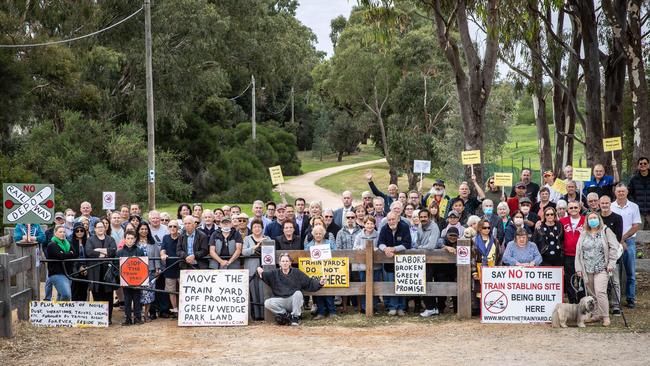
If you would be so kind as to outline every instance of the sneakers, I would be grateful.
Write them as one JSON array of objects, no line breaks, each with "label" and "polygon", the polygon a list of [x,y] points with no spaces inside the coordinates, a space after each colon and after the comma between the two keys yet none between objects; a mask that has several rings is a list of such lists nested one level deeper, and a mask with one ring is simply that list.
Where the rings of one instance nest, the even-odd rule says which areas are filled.
[{"label": "sneakers", "polygon": [[126,319],[120,324],[123,326],[129,326],[133,324],[131,320],[130,319]]},{"label": "sneakers", "polygon": [[291,316],[291,326],[298,326],[299,324],[299,317],[297,316]]},{"label": "sneakers", "polygon": [[141,319],[137,318],[135,318],[133,322],[133,324],[137,325],[141,325],[144,324]]},{"label": "sneakers", "polygon": [[401,317],[406,315],[404,310],[400,309],[398,310],[397,311],[397,315]]},{"label": "sneakers", "polygon": [[389,310],[388,314],[389,316],[393,316],[397,315],[397,310],[393,309]]},{"label": "sneakers", "polygon": [[621,310],[619,308],[615,308],[612,310],[612,314],[615,316],[621,316]]},{"label": "sneakers", "polygon": [[434,309],[428,309],[421,313],[420,312],[420,316],[425,318],[428,317],[435,315],[439,315],[439,312],[437,308],[432,308]]},{"label": "sneakers", "polygon": [[288,325],[292,322],[292,320],[289,314],[285,312],[286,313],[276,315],[276,321],[278,325],[283,325],[281,326]]},{"label": "sneakers", "polygon": [[635,300],[628,299],[627,302],[626,307],[632,309],[634,309],[636,307]]}]

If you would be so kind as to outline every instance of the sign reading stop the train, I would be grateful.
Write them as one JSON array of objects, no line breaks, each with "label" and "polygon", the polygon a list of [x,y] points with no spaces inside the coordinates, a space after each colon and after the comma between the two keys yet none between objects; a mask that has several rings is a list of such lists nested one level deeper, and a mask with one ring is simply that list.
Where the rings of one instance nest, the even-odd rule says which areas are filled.
[{"label": "sign reading stop the train", "polygon": [[48,224],[53,222],[54,211],[55,207],[54,200],[54,185],[46,184],[12,183],[3,183],[3,220],[4,224],[30,223],[33,224]]}]

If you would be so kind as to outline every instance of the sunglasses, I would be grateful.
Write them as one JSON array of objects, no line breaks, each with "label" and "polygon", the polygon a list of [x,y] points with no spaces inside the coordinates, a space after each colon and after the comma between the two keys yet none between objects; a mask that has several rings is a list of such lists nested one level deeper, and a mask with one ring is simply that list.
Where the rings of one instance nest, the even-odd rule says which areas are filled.
[{"label": "sunglasses", "polygon": [[355,219],[355,217],[353,216],[349,216],[345,218],[349,219]]},{"label": "sunglasses", "polygon": [[486,226],[482,227],[483,230],[487,230],[485,229],[489,230],[490,228],[490,226]]},{"label": "sunglasses", "polygon": [[333,218],[333,216],[322,216],[325,218]]},{"label": "sunglasses", "polygon": [[83,229],[77,229],[76,228],[75,233],[78,232],[85,232],[85,230]]},{"label": "sunglasses", "polygon": [[639,162],[638,165],[648,165],[648,162]]},{"label": "sunglasses", "polygon": [[494,184],[494,181],[489,181],[488,184]]},{"label": "sunglasses", "polygon": [[575,209],[579,209],[579,207],[568,207],[569,210]]},{"label": "sunglasses", "polygon": [[553,213],[546,213],[545,216],[555,216],[555,214]]},{"label": "sunglasses", "polygon": [[161,219],[161,222],[168,222],[171,220],[169,219]]},{"label": "sunglasses", "polygon": [[179,226],[175,225],[168,225],[168,228],[179,228]]}]

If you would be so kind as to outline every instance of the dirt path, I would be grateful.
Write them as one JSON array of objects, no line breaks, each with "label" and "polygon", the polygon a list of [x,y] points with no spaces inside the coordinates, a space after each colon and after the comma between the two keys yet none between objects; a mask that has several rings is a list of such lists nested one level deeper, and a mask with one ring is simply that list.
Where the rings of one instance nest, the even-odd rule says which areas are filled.
[{"label": "dirt path", "polygon": [[322,178],[342,171],[359,167],[386,162],[383,158],[381,159],[353,164],[339,166],[315,171],[302,175],[296,177],[284,183],[283,186],[285,192],[295,198],[299,197],[304,198],[307,202],[317,200],[323,202],[323,208],[337,208],[341,206],[340,192],[332,192],[316,185],[315,182]]}]

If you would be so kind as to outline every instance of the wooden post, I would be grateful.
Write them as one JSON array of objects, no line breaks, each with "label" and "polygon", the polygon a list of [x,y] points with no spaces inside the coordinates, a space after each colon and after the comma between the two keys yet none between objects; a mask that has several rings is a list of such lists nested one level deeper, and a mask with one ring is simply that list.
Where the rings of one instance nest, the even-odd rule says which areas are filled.
[{"label": "wooden post", "polygon": [[[265,322],[273,322],[275,318],[275,314],[274,314],[268,309],[264,308],[264,318]],[[267,298],[272,298],[272,292],[270,287],[264,282],[264,299],[261,299],[263,303]],[[271,240],[266,240],[262,242],[262,246],[271,246],[275,247],[275,241]],[[263,265],[262,267],[265,271],[274,269],[277,267],[274,265]],[[276,258],[277,261],[277,255]]]},{"label": "wooden post", "polygon": [[365,297],[366,309],[365,313],[367,317],[371,317],[374,315],[373,300],[374,273],[373,264],[374,246],[372,240],[366,240],[365,255],[366,276],[365,283]]},{"label": "wooden post", "polygon": [[13,337],[12,318],[11,307],[11,284],[9,274],[9,264],[11,256],[10,254],[0,254],[0,336],[5,337]]},{"label": "wooden post", "polygon": [[31,262],[31,269],[25,272],[25,285],[30,287],[32,290],[32,300],[40,300],[40,282],[39,267],[37,266],[38,256],[37,250],[38,246],[38,243],[26,243],[18,244],[20,256],[30,256]]},{"label": "wooden post", "polygon": [[[457,301],[458,305],[457,314],[458,319],[462,320],[471,318],[471,304],[472,300],[471,283],[472,280],[471,275],[471,265],[468,264],[462,265],[457,264]],[[458,245],[471,247],[471,240],[463,238],[459,240]]]}]

